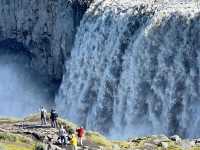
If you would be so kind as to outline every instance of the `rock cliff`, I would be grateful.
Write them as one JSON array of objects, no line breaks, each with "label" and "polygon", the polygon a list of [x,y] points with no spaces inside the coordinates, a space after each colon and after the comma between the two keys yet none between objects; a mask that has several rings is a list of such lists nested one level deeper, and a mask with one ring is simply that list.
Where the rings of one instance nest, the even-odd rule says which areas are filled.
[{"label": "rock cliff", "polygon": [[91,1],[73,0],[41,0],[0,0],[0,48],[17,50],[29,52],[27,54],[31,55],[31,66],[42,74],[49,75],[50,78],[58,80],[62,79],[63,69],[63,64],[65,59],[70,56],[70,52],[73,45],[76,29],[84,13],[89,5]]}]

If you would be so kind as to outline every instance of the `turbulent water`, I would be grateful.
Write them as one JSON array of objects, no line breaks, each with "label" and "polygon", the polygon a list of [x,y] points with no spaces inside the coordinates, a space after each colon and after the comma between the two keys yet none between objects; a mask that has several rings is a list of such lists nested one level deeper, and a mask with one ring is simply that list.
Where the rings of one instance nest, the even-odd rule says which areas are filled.
[{"label": "turbulent water", "polygon": [[190,2],[182,4],[175,2],[161,4],[148,1],[144,2],[129,0],[96,0],[87,11],[81,23],[76,36],[76,40],[71,55],[71,59],[66,61],[66,70],[60,90],[59,94],[56,100],[57,106],[61,113],[72,120],[77,122],[91,129],[119,138],[142,135],[164,133],[170,135],[175,134],[179,134],[186,137],[194,137],[200,135],[200,99],[199,101],[200,92],[200,17],[197,3]]}]

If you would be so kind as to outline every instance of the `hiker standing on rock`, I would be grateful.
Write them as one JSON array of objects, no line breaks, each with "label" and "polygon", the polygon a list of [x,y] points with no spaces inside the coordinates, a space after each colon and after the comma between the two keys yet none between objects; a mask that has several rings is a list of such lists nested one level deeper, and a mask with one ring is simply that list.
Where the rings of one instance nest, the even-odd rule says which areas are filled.
[{"label": "hiker standing on rock", "polygon": [[42,105],[41,110],[41,123],[42,125],[46,125],[47,124],[46,120],[47,112],[46,110]]},{"label": "hiker standing on rock", "polygon": [[83,145],[83,141],[82,143],[84,134],[84,129],[85,128],[81,127],[77,129],[76,130],[78,136],[79,142],[79,143],[82,147]]},{"label": "hiker standing on rock", "polygon": [[53,109],[52,108],[50,117],[51,121],[51,127],[56,128],[57,127],[57,123],[58,113],[57,114],[56,110]]}]

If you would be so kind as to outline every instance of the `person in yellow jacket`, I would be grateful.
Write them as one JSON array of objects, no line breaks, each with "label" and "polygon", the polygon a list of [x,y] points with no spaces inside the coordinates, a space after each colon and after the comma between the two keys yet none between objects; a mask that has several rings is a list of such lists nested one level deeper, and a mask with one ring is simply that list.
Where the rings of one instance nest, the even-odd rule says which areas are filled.
[{"label": "person in yellow jacket", "polygon": [[78,142],[77,138],[75,134],[72,134],[70,142],[71,146],[72,144],[72,149],[75,150],[77,150],[77,146]]}]

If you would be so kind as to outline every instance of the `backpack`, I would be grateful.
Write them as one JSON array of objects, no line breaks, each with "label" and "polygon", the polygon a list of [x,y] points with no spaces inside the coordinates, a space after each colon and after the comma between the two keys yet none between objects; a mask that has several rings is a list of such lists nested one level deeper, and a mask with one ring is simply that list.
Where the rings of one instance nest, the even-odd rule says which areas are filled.
[{"label": "backpack", "polygon": [[55,113],[55,118],[58,118],[58,113]]}]

